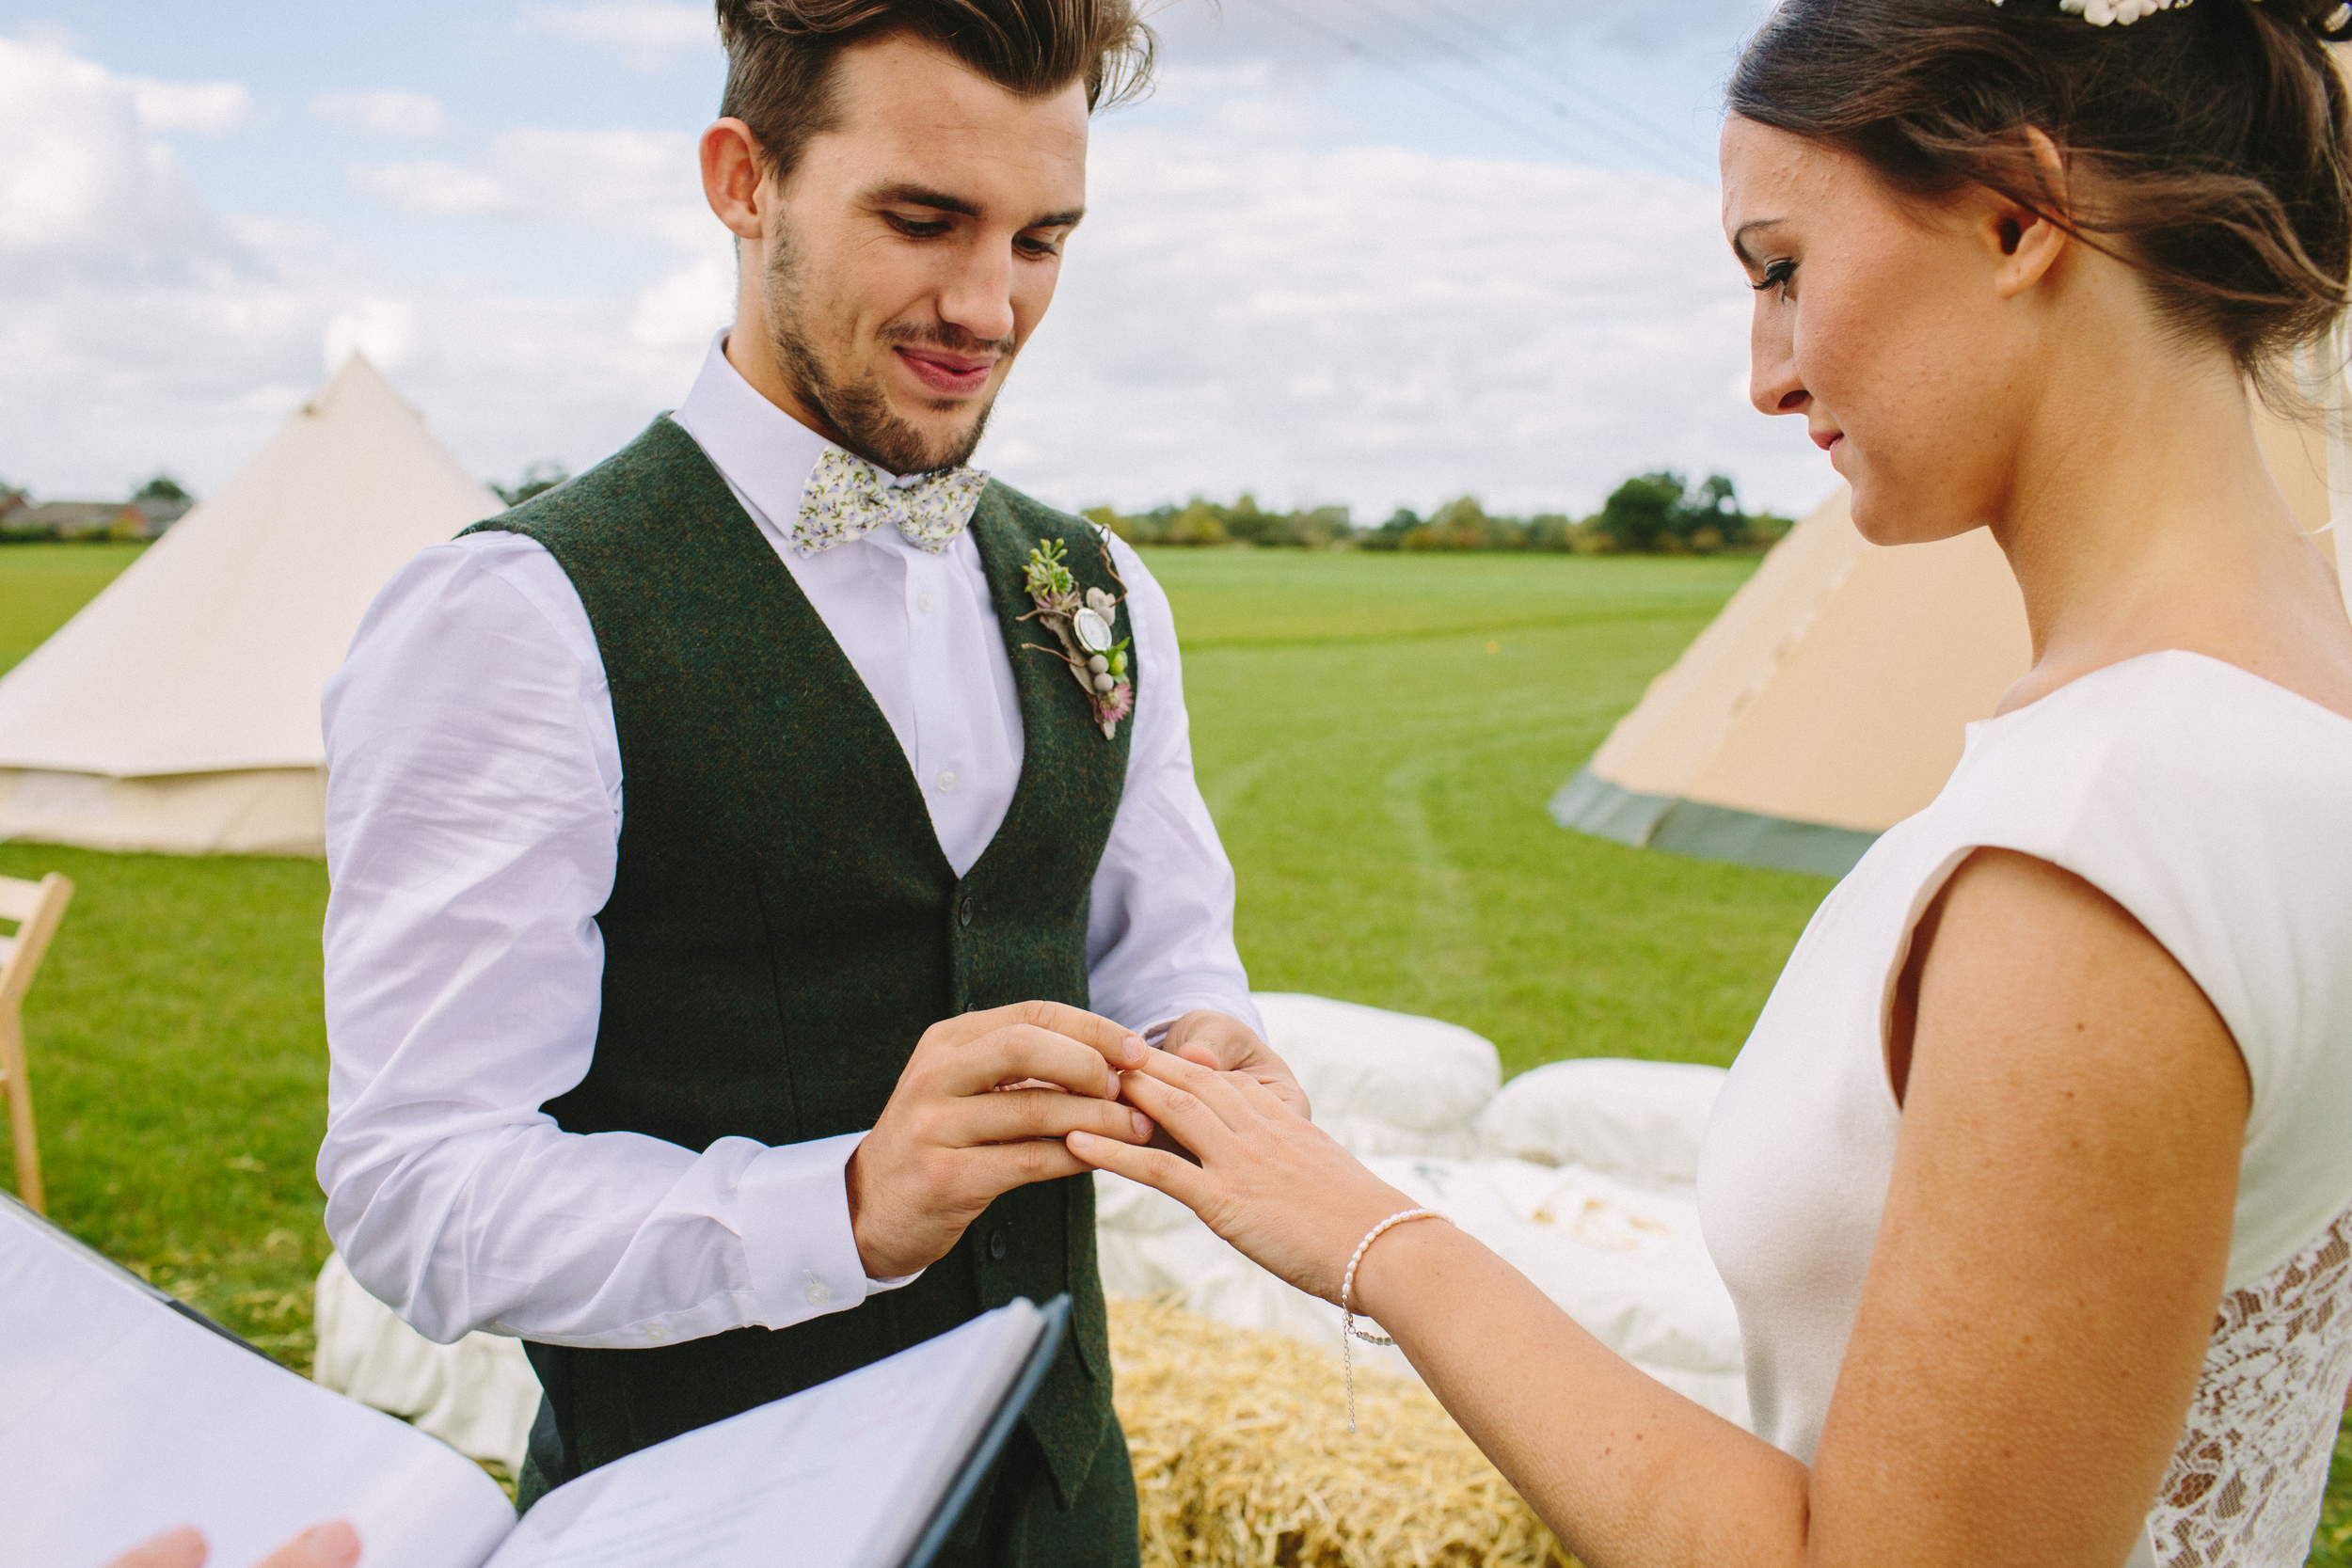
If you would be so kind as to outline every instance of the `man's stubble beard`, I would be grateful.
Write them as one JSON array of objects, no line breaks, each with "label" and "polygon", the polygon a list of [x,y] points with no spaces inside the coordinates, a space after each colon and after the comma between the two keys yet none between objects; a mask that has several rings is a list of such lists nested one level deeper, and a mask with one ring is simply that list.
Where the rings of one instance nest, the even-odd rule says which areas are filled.
[{"label": "man's stubble beard", "polygon": [[[894,411],[875,372],[850,384],[835,378],[802,317],[808,302],[788,234],[779,232],[772,244],[763,283],[772,349],[792,390],[803,406],[826,419],[845,450],[897,476],[955,468],[967,463],[982,438],[993,407],[993,393],[980,407],[969,429],[935,440]],[[988,342],[947,324],[886,323],[876,335],[882,343],[931,346],[954,353],[973,353],[993,347],[1009,362],[1015,349],[1011,340]]]}]

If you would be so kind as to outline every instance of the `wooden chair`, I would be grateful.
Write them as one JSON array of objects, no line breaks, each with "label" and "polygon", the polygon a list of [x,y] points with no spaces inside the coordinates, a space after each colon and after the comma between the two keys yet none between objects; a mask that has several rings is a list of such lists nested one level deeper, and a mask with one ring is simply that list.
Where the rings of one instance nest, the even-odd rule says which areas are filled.
[{"label": "wooden chair", "polygon": [[15,935],[0,939],[0,1091],[8,1101],[17,1179],[17,1196],[38,1212],[45,1212],[29,1084],[26,1073],[22,1023],[22,1003],[74,891],[72,881],[53,872],[36,882],[0,876],[0,919],[16,923]]}]

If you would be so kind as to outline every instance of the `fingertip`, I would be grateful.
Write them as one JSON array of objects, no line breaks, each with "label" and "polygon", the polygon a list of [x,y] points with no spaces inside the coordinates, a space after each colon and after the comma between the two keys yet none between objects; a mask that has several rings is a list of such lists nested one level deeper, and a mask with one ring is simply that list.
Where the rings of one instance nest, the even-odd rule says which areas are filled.
[{"label": "fingertip", "polygon": [[348,1520],[337,1520],[312,1528],[301,1538],[321,1568],[350,1568],[360,1560],[361,1543],[354,1526]]},{"label": "fingertip", "polygon": [[1153,1132],[1153,1125],[1150,1119],[1139,1111],[1130,1111],[1130,1120],[1138,1140],[1149,1141]]},{"label": "fingertip", "polygon": [[1073,1130],[1066,1135],[1067,1145],[1073,1153],[1082,1158],[1089,1158],[1096,1140],[1093,1135],[1085,1132]]}]

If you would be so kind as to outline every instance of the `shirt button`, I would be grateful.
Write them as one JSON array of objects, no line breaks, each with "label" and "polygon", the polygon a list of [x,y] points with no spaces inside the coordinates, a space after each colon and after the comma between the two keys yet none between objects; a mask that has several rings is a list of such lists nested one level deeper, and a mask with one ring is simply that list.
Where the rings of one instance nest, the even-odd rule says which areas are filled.
[{"label": "shirt button", "polygon": [[820,1281],[811,1281],[806,1287],[803,1293],[808,1304],[812,1306],[822,1306],[831,1299],[831,1291]]},{"label": "shirt button", "polygon": [[942,771],[936,778],[937,787],[943,792],[952,792],[958,785],[958,775],[950,769]]},{"label": "shirt button", "polygon": [[668,1337],[668,1331],[665,1325],[660,1323],[648,1324],[644,1331],[644,1338],[649,1341],[657,1343],[664,1341]]},{"label": "shirt button", "polygon": [[958,915],[961,924],[968,927],[974,920],[974,906],[972,898],[967,896],[961,901]]},{"label": "shirt button", "polygon": [[932,612],[934,606],[934,596],[930,591],[923,591],[917,597],[917,610],[925,615]]},{"label": "shirt button", "polygon": [[1006,1229],[1000,1227],[992,1235],[988,1243],[989,1253],[992,1259],[1000,1260],[1005,1257],[1009,1248],[1009,1243]]}]

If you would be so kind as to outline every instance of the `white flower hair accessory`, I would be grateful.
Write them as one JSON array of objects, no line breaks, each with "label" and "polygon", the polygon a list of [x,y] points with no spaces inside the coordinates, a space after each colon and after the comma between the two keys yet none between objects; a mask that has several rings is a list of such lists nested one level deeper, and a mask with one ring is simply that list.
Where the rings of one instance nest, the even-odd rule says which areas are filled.
[{"label": "white flower hair accessory", "polygon": [[[2192,0],[2059,0],[2059,8],[2066,13],[2078,15],[2093,25],[2128,24],[2156,12],[2188,6]],[[2337,7],[2325,20],[2314,24],[2323,34],[2331,37],[2352,24],[2352,3]],[[1996,6],[2002,5],[2004,0],[1991,0]]]},{"label": "white flower hair accessory", "polygon": [[[2091,24],[2104,27],[2112,24],[2128,24],[2154,12],[2188,5],[2191,0],[2059,0],[2060,10],[2081,16]],[[2000,6],[2004,0],[1991,0],[1994,5]]]}]

